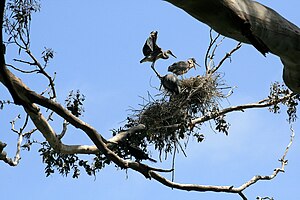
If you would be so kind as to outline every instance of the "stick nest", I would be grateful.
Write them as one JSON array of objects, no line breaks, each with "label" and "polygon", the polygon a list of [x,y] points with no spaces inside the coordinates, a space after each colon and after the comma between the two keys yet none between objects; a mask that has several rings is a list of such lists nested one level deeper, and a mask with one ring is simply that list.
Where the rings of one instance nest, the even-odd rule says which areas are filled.
[{"label": "stick nest", "polygon": [[137,123],[146,125],[147,129],[146,138],[149,143],[154,143],[156,148],[160,150],[165,149],[166,152],[170,152],[174,143],[180,139],[185,138],[185,133],[191,134],[194,127],[190,126],[190,121],[195,118],[202,116],[206,113],[218,109],[218,99],[223,98],[222,89],[218,88],[223,84],[219,75],[207,75],[205,76],[198,76],[180,80],[181,93],[177,95],[175,94],[164,94],[160,100],[149,101],[141,110],[136,111]]}]

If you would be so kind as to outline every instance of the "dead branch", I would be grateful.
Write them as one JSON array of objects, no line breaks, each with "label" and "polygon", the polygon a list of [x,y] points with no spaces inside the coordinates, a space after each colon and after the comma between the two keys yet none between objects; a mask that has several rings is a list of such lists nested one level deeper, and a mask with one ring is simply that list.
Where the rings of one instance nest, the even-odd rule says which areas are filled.
[{"label": "dead branch", "polygon": [[209,74],[213,74],[214,73],[223,65],[224,61],[231,57],[231,55],[239,49],[240,49],[242,45],[241,42],[239,42],[236,47],[231,50],[230,52],[225,54],[225,55],[218,64],[218,65],[209,71],[208,72]]},{"label": "dead branch", "polygon": [[281,162],[281,167],[274,170],[273,174],[265,176],[259,175],[254,176],[253,178],[243,184],[239,187],[229,186],[220,186],[206,185],[186,184],[182,184],[171,181],[156,173],[152,171],[149,172],[152,178],[153,178],[164,185],[171,188],[175,188],[181,190],[192,191],[205,192],[209,191],[214,192],[218,192],[235,193],[239,195],[240,195],[243,200],[247,200],[246,196],[243,193],[244,190],[257,182],[261,180],[271,180],[275,178],[279,172],[284,172],[284,169],[287,164],[287,160],[284,158],[286,157],[291,145],[292,145],[295,134],[293,129],[291,126],[291,131],[292,133],[289,144],[288,144],[282,157],[279,161]]},{"label": "dead branch", "polygon": [[211,51],[211,48],[212,50],[214,44],[215,44],[217,40],[220,36],[220,34],[216,34],[218,35],[215,37],[212,36],[212,34],[213,30],[211,28],[210,31],[210,42],[208,48],[206,52],[205,59],[205,64],[206,72],[210,71],[210,64],[208,62],[209,57],[211,61],[212,59],[213,58],[209,55]]},{"label": "dead branch", "polygon": [[28,70],[23,70],[13,66],[14,65],[8,64],[5,65],[9,67],[10,67],[15,70],[25,74],[36,73],[39,71],[35,69],[36,70],[30,70],[26,71]]},{"label": "dead branch", "polygon": [[274,200],[274,198],[270,197],[259,197],[259,196],[255,199],[260,200]]}]

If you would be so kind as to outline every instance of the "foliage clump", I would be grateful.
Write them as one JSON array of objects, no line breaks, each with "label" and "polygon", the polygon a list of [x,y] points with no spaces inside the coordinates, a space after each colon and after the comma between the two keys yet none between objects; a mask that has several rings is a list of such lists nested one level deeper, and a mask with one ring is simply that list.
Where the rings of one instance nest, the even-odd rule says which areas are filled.
[{"label": "foliage clump", "polygon": [[67,109],[75,116],[78,117],[82,115],[85,110],[84,111],[83,103],[85,100],[85,95],[81,94],[79,90],[76,91],[76,93],[72,90],[71,90],[66,100],[65,101]]},{"label": "foliage clump", "polygon": [[63,154],[56,151],[46,142],[41,143],[42,147],[39,150],[43,162],[46,164],[45,169],[45,173],[47,177],[55,173],[55,169],[56,170],[63,176],[68,176],[72,171],[72,178],[78,178],[80,174],[80,168],[83,168],[86,173],[90,176],[95,176],[97,172],[103,168],[107,165],[110,164],[111,161],[106,158],[103,154],[98,154],[94,157],[92,162],[85,160],[79,158],[78,155],[74,154]]},{"label": "foliage clump", "polygon": [[[289,96],[290,92],[290,90],[282,83],[276,82],[270,85],[270,93],[268,97],[271,102],[273,102],[275,103],[271,106],[273,107],[269,107],[269,111],[275,113],[280,113],[281,108],[280,105],[281,104],[285,105],[287,108],[286,113],[287,111],[288,119],[288,123],[295,122],[297,118],[297,107],[300,100],[300,95],[298,94],[294,94]],[[284,99],[282,101],[278,101],[282,98]],[[288,98],[283,98],[286,96],[288,96]]]}]

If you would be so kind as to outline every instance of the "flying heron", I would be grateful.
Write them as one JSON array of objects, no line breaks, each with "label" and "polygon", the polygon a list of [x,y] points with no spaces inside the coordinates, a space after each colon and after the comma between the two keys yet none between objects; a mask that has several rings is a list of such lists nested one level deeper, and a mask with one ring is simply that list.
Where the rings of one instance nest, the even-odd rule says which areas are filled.
[{"label": "flying heron", "polygon": [[158,31],[152,31],[146,41],[144,45],[142,50],[145,57],[140,61],[140,63],[147,62],[152,62],[151,68],[152,67],[153,69],[155,61],[159,59],[168,59],[170,55],[176,58],[176,56],[171,52],[173,51],[169,50],[163,51],[156,43]]},{"label": "flying heron", "polygon": [[176,75],[174,74],[168,74],[162,77],[160,77],[161,83],[162,86],[169,92],[173,94],[179,94],[181,90],[179,85],[179,81]]},{"label": "flying heron", "polygon": [[168,67],[168,71],[173,73],[177,75],[182,75],[188,72],[191,68],[195,68],[196,70],[196,66],[195,65],[199,66],[201,65],[197,64],[195,59],[193,58],[191,58],[186,61],[181,61],[174,63]]}]

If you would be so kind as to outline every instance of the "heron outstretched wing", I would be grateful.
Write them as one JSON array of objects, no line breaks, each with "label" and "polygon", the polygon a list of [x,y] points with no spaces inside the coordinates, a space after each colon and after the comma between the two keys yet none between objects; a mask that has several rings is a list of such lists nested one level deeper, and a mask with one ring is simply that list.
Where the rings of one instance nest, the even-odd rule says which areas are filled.
[{"label": "heron outstretched wing", "polygon": [[152,31],[150,34],[150,35],[147,39],[143,47],[143,52],[144,56],[148,56],[152,54],[155,50],[159,48],[156,43],[157,39],[157,36],[158,32],[156,31]]}]

